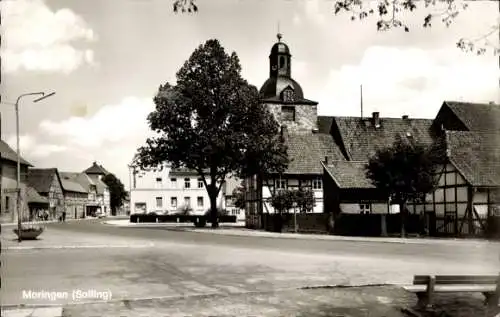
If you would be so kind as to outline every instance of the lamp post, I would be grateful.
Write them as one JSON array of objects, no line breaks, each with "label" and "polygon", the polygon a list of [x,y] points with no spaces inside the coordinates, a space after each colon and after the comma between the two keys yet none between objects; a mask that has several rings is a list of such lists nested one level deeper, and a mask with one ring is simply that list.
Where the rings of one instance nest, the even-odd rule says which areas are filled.
[{"label": "lamp post", "polygon": [[297,202],[293,202],[294,218],[294,231],[296,234],[298,230],[297,225],[297,215],[296,215]]},{"label": "lamp post", "polygon": [[26,93],[19,96],[14,104],[10,103],[2,102],[2,103],[10,105],[14,105],[15,109],[16,119],[16,142],[17,150],[16,148],[17,156],[17,175],[16,184],[17,202],[16,206],[18,219],[18,242],[22,242],[21,229],[22,218],[21,215],[21,195],[20,162],[20,144],[19,121],[19,105],[20,101],[23,97],[30,96],[41,96],[33,101],[35,103],[55,95],[55,92],[47,94],[43,92],[33,92],[31,93]]}]

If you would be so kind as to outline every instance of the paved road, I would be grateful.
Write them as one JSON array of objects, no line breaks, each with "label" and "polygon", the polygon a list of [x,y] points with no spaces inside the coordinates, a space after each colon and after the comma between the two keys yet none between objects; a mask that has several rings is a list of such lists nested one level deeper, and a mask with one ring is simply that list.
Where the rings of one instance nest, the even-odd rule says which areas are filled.
[{"label": "paved road", "polygon": [[[194,296],[222,296],[300,288],[306,286],[334,285],[402,284],[410,282],[413,274],[498,274],[498,244],[480,243],[475,244],[429,245],[364,242],[309,240],[230,236],[170,230],[163,228],[130,228],[106,226],[97,221],[83,221],[71,223],[48,225],[42,241],[24,242],[20,245],[28,249],[11,249],[16,246],[13,234],[2,228],[2,276],[1,305],[33,304],[62,304],[102,299],[106,293],[113,299],[162,298],[175,298]],[[59,298],[44,299],[23,298],[23,291],[59,292]],[[83,298],[72,298],[75,290]],[[38,247],[51,247],[48,249],[35,249]]]}]

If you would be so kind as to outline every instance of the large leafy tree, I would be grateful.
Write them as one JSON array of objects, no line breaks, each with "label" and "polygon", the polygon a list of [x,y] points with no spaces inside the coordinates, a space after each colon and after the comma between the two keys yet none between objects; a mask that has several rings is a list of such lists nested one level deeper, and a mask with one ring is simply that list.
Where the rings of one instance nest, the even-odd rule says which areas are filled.
[{"label": "large leafy tree", "polygon": [[116,210],[122,206],[124,201],[127,197],[127,193],[122,182],[113,174],[108,174],[103,177],[102,181],[108,186],[110,193],[110,205],[113,214],[116,214]]},{"label": "large leafy tree", "polygon": [[366,169],[366,175],[378,189],[387,194],[391,201],[399,205],[402,222],[401,227],[401,236],[406,236],[405,227],[406,216],[407,210],[406,205],[408,201],[423,201],[427,193],[431,192],[435,189],[438,180],[437,173],[439,169],[445,161],[445,155],[443,143],[438,141],[431,146],[423,146],[400,139],[395,141],[392,146],[377,151],[375,155],[369,159]]},{"label": "large leafy tree", "polygon": [[[365,20],[371,16],[377,16],[375,23],[377,30],[381,31],[385,31],[396,28],[401,28],[406,32],[410,32],[410,28],[404,19],[414,13],[419,6],[423,6],[428,10],[422,21],[422,27],[427,28],[432,26],[435,21],[450,26],[458,15],[469,7],[469,4],[475,1],[453,0],[376,0],[376,7],[370,6],[371,1],[361,0],[337,0],[333,2],[332,10],[335,15],[345,13],[350,14],[353,21]],[[500,48],[498,38],[500,23],[497,21],[491,25],[491,29],[485,33],[474,38],[461,38],[457,40],[457,47],[465,51],[477,53],[479,55],[483,54],[489,49],[495,54],[500,53]],[[189,13],[194,13],[198,11],[197,0],[173,0],[173,8],[174,12]],[[500,0],[480,0],[482,1],[497,2]]]},{"label": "large leafy tree", "polygon": [[134,163],[144,169],[157,167],[166,162],[170,163],[173,168],[183,167],[195,170],[203,181],[210,200],[210,214],[213,227],[217,227],[217,197],[227,176],[234,174],[244,177],[260,173],[265,173],[267,169],[281,170],[287,167],[286,150],[279,138],[278,125],[274,118],[264,105],[260,104],[257,88],[249,84],[241,77],[241,67],[236,52],[228,55],[217,39],[212,39],[197,48],[176,74],[177,80],[176,86],[169,83],[161,85],[154,101],[156,108],[148,117],[149,126],[158,136],[147,139],[146,145],[139,148]]}]

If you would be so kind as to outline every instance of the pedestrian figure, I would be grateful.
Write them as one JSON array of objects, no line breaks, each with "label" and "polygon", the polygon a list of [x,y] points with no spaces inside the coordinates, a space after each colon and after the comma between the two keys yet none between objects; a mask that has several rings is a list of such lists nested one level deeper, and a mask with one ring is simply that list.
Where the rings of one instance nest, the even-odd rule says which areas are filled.
[{"label": "pedestrian figure", "polygon": [[66,216],[66,211],[63,211],[62,214],[62,221],[65,222]]}]

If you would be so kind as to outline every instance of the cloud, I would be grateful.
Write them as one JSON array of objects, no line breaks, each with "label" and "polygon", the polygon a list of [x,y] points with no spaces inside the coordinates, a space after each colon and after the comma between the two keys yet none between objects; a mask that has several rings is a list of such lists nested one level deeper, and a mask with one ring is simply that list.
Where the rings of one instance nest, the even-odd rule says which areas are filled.
[{"label": "cloud", "polygon": [[433,117],[440,106],[445,99],[475,101],[479,102],[498,101],[498,82],[500,75],[495,58],[490,56],[479,56],[464,53],[456,49],[424,50],[416,48],[401,48],[395,47],[373,46],[366,50],[358,65],[344,65],[340,68],[331,70],[327,84],[318,92],[320,96],[320,111],[328,109],[328,114],[337,115],[358,115],[360,110],[360,85],[363,84],[363,95],[365,111],[380,111],[386,116],[398,116],[405,114],[421,117]]},{"label": "cloud", "polygon": [[79,49],[73,46],[77,41],[91,41],[95,39],[94,31],[86,25],[85,21],[71,10],[65,8],[53,11],[47,6],[43,0],[7,0],[1,2],[3,25],[4,31],[2,41],[3,72],[14,72],[21,69],[31,71],[35,70],[49,72],[55,72],[60,71],[68,73],[74,70],[81,65],[94,63],[94,52],[89,49]]},{"label": "cloud", "polygon": [[[79,172],[90,166],[93,161],[97,161],[121,179],[123,183],[128,184],[128,171],[127,166],[131,161],[138,147],[144,144],[147,137],[154,135],[147,123],[147,115],[155,109],[151,98],[126,97],[117,104],[105,105],[96,113],[81,117],[75,116],[59,121],[46,120],[41,122],[37,132],[27,135],[22,135],[20,139],[21,156],[37,167],[42,168],[56,167],[62,171],[70,171]],[[12,148],[16,149],[16,142],[15,135],[8,135],[6,141]]]},{"label": "cloud", "polygon": [[126,142],[130,138],[135,138],[137,134],[144,135],[148,130],[146,119],[148,114],[155,108],[152,99],[147,98],[143,99],[133,97],[129,97],[122,100],[119,104],[113,105],[108,105],[103,107],[91,117],[86,117],[74,116],[62,121],[56,122],[45,120],[40,123],[41,132],[56,137],[63,138],[68,145],[93,149],[108,145],[112,143]]}]

